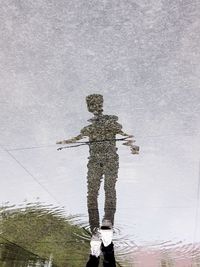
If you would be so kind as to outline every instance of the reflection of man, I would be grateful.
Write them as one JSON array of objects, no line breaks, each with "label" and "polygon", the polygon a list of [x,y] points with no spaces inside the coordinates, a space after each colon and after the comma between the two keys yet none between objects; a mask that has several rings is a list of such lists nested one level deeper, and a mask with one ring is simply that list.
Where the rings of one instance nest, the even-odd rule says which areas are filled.
[{"label": "reflection of man", "polygon": [[[99,221],[98,204],[97,199],[101,181],[104,175],[105,203],[104,209],[105,213],[104,218],[110,220],[113,225],[116,206],[116,193],[115,186],[118,175],[119,161],[116,145],[116,135],[118,134],[127,137],[132,137],[122,131],[122,126],[117,122],[119,117],[112,115],[103,115],[103,96],[98,94],[93,94],[86,97],[88,111],[94,114],[94,117],[89,120],[90,124],[82,129],[79,135],[68,140],[57,142],[57,144],[66,144],[73,143],[86,137],[89,137],[89,150],[90,156],[89,156],[87,180],[88,186],[88,193],[87,200],[90,226],[93,233],[97,227],[99,229]],[[139,147],[132,145],[133,140],[129,140],[124,144],[130,146],[132,153],[137,153]]]},{"label": "reflection of man", "polygon": [[[88,111],[94,114],[94,117],[89,120],[90,124],[82,129],[79,135],[71,139],[58,142],[56,144],[66,144],[73,143],[86,137],[89,137],[89,156],[87,180],[88,186],[87,204],[88,208],[90,226],[94,239],[93,237],[90,244],[99,244],[98,239],[97,229],[99,228],[98,195],[102,178],[104,177],[105,200],[104,211],[104,221],[109,222],[109,230],[111,230],[114,223],[114,216],[116,209],[116,192],[115,187],[118,175],[119,161],[116,145],[116,135],[118,134],[126,137],[125,139],[133,137],[122,131],[122,126],[117,122],[119,117],[112,115],[103,115],[103,96],[98,94],[93,94],[86,97]],[[130,146],[132,154],[138,154],[139,147],[133,145],[133,140],[128,139],[124,144]],[[109,253],[110,248],[114,258],[113,245],[110,240],[109,246],[104,246],[104,242],[101,243],[105,253],[104,260]],[[103,238],[108,231],[104,231],[102,235]],[[114,265],[104,265],[107,266],[116,266]],[[86,266],[92,266],[91,264]]]}]

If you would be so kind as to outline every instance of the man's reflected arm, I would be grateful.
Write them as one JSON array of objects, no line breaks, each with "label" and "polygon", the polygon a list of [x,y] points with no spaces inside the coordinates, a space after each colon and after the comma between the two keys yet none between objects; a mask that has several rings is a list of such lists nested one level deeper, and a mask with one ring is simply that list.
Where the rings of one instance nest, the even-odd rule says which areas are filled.
[{"label": "man's reflected arm", "polygon": [[132,138],[130,139],[123,143],[123,145],[129,146],[132,154],[139,154],[139,146],[135,145],[134,146],[135,140],[133,138],[135,136],[131,135],[130,135],[126,133],[121,130],[119,133],[119,134],[128,138]]},{"label": "man's reflected arm", "polygon": [[82,134],[80,134],[76,136],[69,139],[68,139],[61,141],[56,142],[56,144],[66,144],[75,143],[80,140],[84,138],[85,136]]}]

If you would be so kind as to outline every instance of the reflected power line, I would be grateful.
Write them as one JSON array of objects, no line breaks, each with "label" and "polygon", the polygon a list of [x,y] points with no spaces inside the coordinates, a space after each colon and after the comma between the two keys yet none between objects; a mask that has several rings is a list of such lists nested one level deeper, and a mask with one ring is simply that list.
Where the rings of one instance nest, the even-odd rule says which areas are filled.
[{"label": "reflected power line", "polygon": [[23,166],[21,162],[17,159],[16,158],[11,152],[5,149],[4,149],[9,155],[20,167],[24,169],[25,172],[29,174],[29,176],[31,176],[34,181],[45,191],[59,204],[60,204],[60,203],[50,191],[35,177],[27,168]]}]

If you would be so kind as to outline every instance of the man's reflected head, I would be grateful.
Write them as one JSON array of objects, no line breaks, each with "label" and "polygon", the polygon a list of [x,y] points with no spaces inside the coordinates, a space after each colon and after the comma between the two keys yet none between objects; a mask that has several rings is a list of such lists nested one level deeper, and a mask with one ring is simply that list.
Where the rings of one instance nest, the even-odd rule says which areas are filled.
[{"label": "man's reflected head", "polygon": [[91,94],[86,97],[87,107],[88,107],[88,111],[94,114],[95,115],[100,115],[103,111],[103,96],[99,94]]}]

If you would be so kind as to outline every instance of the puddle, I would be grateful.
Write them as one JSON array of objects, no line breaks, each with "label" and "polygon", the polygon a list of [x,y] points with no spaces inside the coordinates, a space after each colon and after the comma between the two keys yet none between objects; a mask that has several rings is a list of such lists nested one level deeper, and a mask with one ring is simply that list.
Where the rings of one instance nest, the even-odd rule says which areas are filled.
[{"label": "puddle", "polygon": [[[87,100],[88,109],[94,115],[80,130],[80,134],[70,139],[58,142],[57,146],[41,146],[1,149],[1,154],[6,166],[10,164],[5,173],[8,178],[6,182],[8,200],[15,197],[14,206],[8,203],[2,205],[0,231],[1,235],[0,258],[1,266],[85,266],[89,258],[91,236],[96,234],[104,221],[108,221],[113,228],[114,257],[116,266],[139,267],[171,266],[178,267],[199,266],[200,262],[199,215],[199,165],[198,158],[199,148],[196,144],[199,136],[171,136],[138,137],[136,142],[132,135],[125,133],[116,115],[103,115],[103,99],[101,95],[91,95]],[[12,168],[16,170],[19,180],[15,180]],[[40,202],[28,201],[34,195]]]}]

